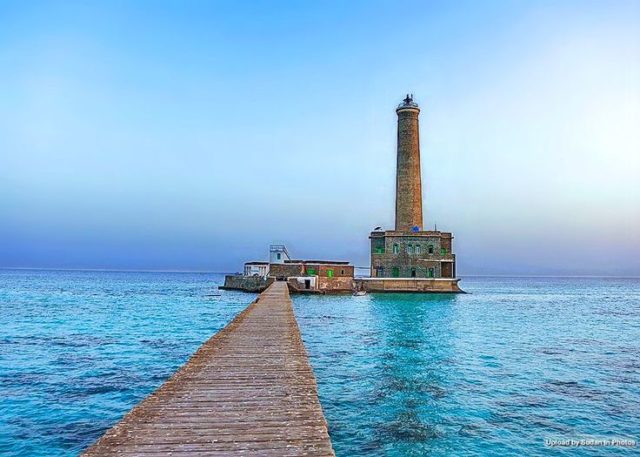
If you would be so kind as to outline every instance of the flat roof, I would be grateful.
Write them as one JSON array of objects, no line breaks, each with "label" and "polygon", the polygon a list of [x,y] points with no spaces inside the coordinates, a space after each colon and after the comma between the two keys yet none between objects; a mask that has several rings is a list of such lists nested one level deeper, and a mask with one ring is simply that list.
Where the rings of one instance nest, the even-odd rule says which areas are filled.
[{"label": "flat roof", "polygon": [[251,261],[249,262],[245,262],[245,265],[268,265],[269,263],[270,262],[262,261]]},{"label": "flat roof", "polygon": [[369,238],[376,237],[376,238],[389,237],[443,237],[447,238],[449,237],[453,238],[452,232],[433,231],[420,231],[416,232],[402,231],[389,230],[385,231],[371,231]]},{"label": "flat roof", "polygon": [[350,263],[347,261],[342,261],[320,260],[285,260],[285,263],[290,264],[321,264],[326,265],[324,264],[331,265],[347,265]]}]

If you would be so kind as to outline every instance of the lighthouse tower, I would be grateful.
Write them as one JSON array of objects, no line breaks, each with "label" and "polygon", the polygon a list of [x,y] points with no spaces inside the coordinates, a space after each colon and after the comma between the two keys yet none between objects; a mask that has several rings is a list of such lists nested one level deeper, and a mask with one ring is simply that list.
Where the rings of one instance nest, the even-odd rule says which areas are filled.
[{"label": "lighthouse tower", "polygon": [[419,118],[420,109],[413,99],[413,95],[408,95],[396,109],[398,118],[397,131],[397,157],[396,180],[396,198],[395,231],[423,231],[422,193],[419,134]]},{"label": "lighthouse tower", "polygon": [[419,292],[431,292],[435,291],[458,292],[455,264],[455,256],[452,251],[453,233],[427,229],[423,222],[419,120],[420,109],[412,95],[408,95],[396,108],[397,120],[396,204],[395,211],[395,226],[393,230],[384,230],[379,226],[370,234],[371,246],[371,279],[383,280],[376,287],[374,282],[368,282],[369,291],[378,286],[386,290],[397,290]]}]

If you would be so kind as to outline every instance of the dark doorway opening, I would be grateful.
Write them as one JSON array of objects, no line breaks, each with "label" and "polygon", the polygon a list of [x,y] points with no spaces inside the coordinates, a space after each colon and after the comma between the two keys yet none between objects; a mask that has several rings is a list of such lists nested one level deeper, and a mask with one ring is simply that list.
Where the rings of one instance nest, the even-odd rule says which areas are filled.
[{"label": "dark doorway opening", "polygon": [[305,279],[305,289],[310,289],[311,283],[311,281],[307,279],[306,281]]}]

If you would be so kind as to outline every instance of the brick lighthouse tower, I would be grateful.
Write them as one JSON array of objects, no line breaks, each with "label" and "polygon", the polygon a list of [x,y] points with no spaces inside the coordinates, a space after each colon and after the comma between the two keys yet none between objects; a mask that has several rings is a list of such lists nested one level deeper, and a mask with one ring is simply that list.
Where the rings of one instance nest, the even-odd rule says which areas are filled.
[{"label": "brick lighthouse tower", "polygon": [[419,116],[420,110],[412,95],[408,95],[396,109],[398,118],[397,135],[396,201],[395,231],[420,231],[423,227],[422,198],[419,134]]},{"label": "brick lighthouse tower", "polygon": [[398,118],[397,135],[396,192],[395,230],[383,230],[379,227],[370,234],[371,246],[371,278],[362,281],[365,288],[371,291],[438,292],[461,292],[457,284],[455,262],[455,256],[452,251],[452,233],[433,230],[426,230],[423,224],[419,119],[420,109],[412,95],[408,95],[396,109]]}]

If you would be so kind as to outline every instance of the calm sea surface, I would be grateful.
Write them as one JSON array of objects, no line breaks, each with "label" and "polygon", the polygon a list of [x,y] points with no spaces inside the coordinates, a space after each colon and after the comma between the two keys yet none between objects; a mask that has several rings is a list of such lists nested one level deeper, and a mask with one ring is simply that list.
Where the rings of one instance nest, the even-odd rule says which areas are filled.
[{"label": "calm sea surface", "polygon": [[[423,296],[378,294],[361,297],[294,297],[295,310],[318,382],[321,400],[338,457],[371,456],[637,455],[640,448],[545,448],[544,439],[629,438],[640,440],[640,281],[631,279],[465,278],[462,284],[472,294]],[[224,292],[221,297],[207,297],[223,279],[221,275],[201,274],[24,271],[0,271],[0,455],[37,456],[77,455],[176,370],[200,344],[222,327],[254,298],[251,294]]]}]

